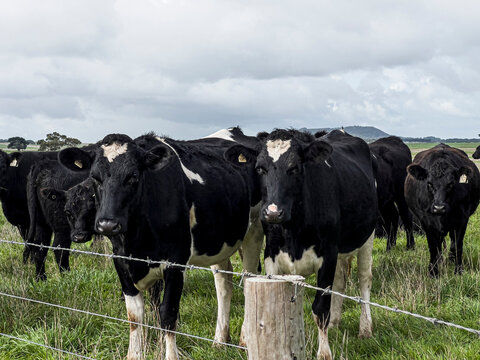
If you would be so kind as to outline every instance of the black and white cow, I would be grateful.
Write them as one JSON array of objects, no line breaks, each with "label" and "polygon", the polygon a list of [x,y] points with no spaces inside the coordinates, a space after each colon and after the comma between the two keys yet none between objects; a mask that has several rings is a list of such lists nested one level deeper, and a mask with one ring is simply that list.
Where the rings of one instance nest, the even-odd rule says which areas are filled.
[{"label": "black and white cow", "polygon": [[[276,130],[269,134],[256,160],[256,168],[261,177],[262,185],[262,219],[266,236],[265,269],[268,274],[296,274],[305,276],[315,273],[319,288],[333,287],[336,291],[344,292],[349,261],[357,253],[361,297],[366,300],[370,299],[373,234],[377,217],[377,198],[370,151],[367,144],[362,140],[336,130],[316,140],[309,134],[293,130]],[[335,325],[339,324],[342,298],[317,292],[313,306],[313,316],[319,328],[319,338],[318,359],[331,359],[331,353],[328,341],[327,328],[329,321]],[[371,316],[369,306],[363,303],[359,336],[370,337],[372,333]],[[248,149],[237,148],[226,151],[225,157],[235,163],[240,154],[248,153]],[[255,164],[255,154],[251,152],[247,158]]]},{"label": "black and white cow", "polygon": [[[26,191],[27,185],[27,178],[32,165],[44,159],[56,159],[58,152],[16,152],[8,154],[0,150],[0,199],[2,203],[3,212],[6,218],[10,223],[18,228],[23,239],[26,240],[30,223]],[[30,253],[30,248],[26,246],[23,257],[25,262],[28,258]]]},{"label": "black and white cow", "polygon": [[476,211],[480,198],[480,175],[477,167],[463,151],[444,144],[440,144],[431,149],[420,152],[415,157],[412,164],[407,168],[408,174],[405,183],[405,196],[407,203],[412,211],[419,220],[426,234],[430,252],[429,272],[432,277],[437,277],[439,273],[439,264],[442,259],[442,244],[446,235],[450,235],[451,242],[449,258],[455,262],[455,273],[460,274],[463,270],[462,263],[463,241],[469,218]]},{"label": "black and white cow", "polygon": [[476,150],[472,156],[475,159],[480,159],[480,147],[479,145],[476,149]]},{"label": "black and white cow", "polygon": [[[61,196],[64,191],[86,179],[89,174],[89,171],[81,171],[73,172],[60,165],[57,160],[50,160],[46,159],[33,165],[28,176],[27,189],[27,196],[30,224],[27,240],[30,243],[46,245],[50,245],[51,241],[52,233],[54,234],[53,246],[58,246],[62,248],[69,248],[71,244],[70,229],[69,223],[64,209],[66,201],[65,196]],[[32,247],[31,252],[36,268],[36,273],[37,279],[46,280],[45,267],[45,262],[48,250],[47,248]],[[61,272],[69,270],[69,252],[62,250],[54,250],[55,258]]]},{"label": "black and white cow", "polygon": [[412,162],[412,156],[409,148],[401,139],[395,136],[383,138],[369,144],[370,150],[375,157],[377,162],[376,180],[377,184],[378,204],[380,213],[385,229],[387,237],[387,251],[396,244],[399,214],[401,218],[406,232],[407,240],[407,249],[414,249],[414,241],[412,217],[405,200],[404,191],[404,184],[407,173],[406,167]]},{"label": "black and white cow", "polygon": [[[229,258],[240,246],[248,228],[250,207],[258,202],[249,184],[254,170],[237,169],[204,142],[194,143],[157,138],[155,146],[148,150],[125,135],[111,134],[104,138],[95,152],[72,148],[61,151],[59,157],[60,162],[72,170],[79,171],[74,162],[79,161],[89,170],[94,182],[97,207],[95,226],[97,232],[110,237],[115,254],[154,260],[164,260],[180,264],[215,265],[219,269],[228,268]],[[176,267],[125,260],[114,259],[125,297],[128,319],[142,322],[144,311],[143,292],[160,279],[164,279],[164,295],[159,309],[162,328],[175,330],[184,278],[182,270]],[[219,311],[215,340],[228,341],[230,294],[222,291],[230,286],[228,275],[217,273],[215,278]],[[136,359],[142,356],[143,340],[141,328],[131,324],[128,359]],[[174,333],[166,333],[166,359],[178,359]],[[256,254],[246,271],[255,271],[258,263],[258,254]]]}]

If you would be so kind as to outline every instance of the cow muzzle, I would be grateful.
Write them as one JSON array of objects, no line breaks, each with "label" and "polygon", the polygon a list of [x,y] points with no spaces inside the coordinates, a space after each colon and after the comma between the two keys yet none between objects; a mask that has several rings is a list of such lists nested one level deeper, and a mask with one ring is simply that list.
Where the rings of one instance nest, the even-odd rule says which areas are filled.
[{"label": "cow muzzle", "polygon": [[78,243],[83,243],[87,242],[90,238],[89,234],[86,232],[77,232],[73,234],[72,235],[71,237],[73,242]]},{"label": "cow muzzle", "polygon": [[283,220],[284,215],[284,211],[278,208],[275,204],[270,204],[264,211],[264,217],[265,221],[271,224],[278,224],[282,222]]},{"label": "cow muzzle", "polygon": [[122,231],[122,227],[121,224],[115,221],[111,220],[103,219],[101,219],[96,222],[96,231],[100,234],[108,236],[116,235],[120,233]]}]

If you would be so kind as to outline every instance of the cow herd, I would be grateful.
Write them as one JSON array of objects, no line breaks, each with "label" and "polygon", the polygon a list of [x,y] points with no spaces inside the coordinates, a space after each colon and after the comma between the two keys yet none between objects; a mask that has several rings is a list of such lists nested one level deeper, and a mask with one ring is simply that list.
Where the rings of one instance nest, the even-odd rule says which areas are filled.
[{"label": "cow herd", "polygon": [[[261,251],[264,246],[264,269],[267,274],[316,274],[317,286],[344,292],[351,261],[356,255],[361,298],[369,300],[372,281],[372,252],[374,231],[379,224],[385,229],[388,249],[395,245],[400,218],[406,231],[408,249],[414,249],[413,219],[420,224],[426,235],[430,253],[429,274],[438,277],[444,239],[448,234],[451,240],[449,258],[455,263],[455,273],[462,274],[463,241],[469,218],[475,211],[480,200],[480,175],[477,167],[463,151],[443,144],[419,153],[413,161],[409,148],[397,137],[384,138],[369,144],[340,130],[315,134],[289,129],[247,136],[237,127],[219,131],[202,139],[182,141],[147,134],[134,139],[122,134],[110,134],[96,144],[81,148],[69,148],[56,152],[18,152],[10,154],[0,151],[0,196],[5,217],[17,227],[26,243],[49,245],[54,234],[53,246],[69,248],[72,242],[87,242],[96,233],[110,238],[114,254],[124,256],[113,260],[122,287],[129,321],[142,322],[144,315],[143,292],[160,284],[163,291],[152,291],[151,296],[163,329],[176,330],[184,278],[181,268],[154,263],[158,261],[213,267],[220,270],[232,270],[230,257],[241,248],[244,271],[258,273]],[[313,316],[319,332],[317,359],[328,359],[332,357],[328,341],[328,327],[339,325],[343,298],[318,292],[312,306]],[[215,272],[218,308],[215,342],[229,342],[229,315],[232,292],[231,274]],[[37,280],[45,280],[46,248],[26,245],[23,258],[34,262]],[[131,323],[128,359],[143,359],[144,340],[141,328]],[[372,337],[372,320],[368,304],[362,303],[359,337]],[[165,359],[178,359],[175,335],[169,331],[165,335]],[[53,251],[60,271],[69,270],[69,252],[59,249]],[[128,257],[154,260],[152,263],[129,260]],[[480,158],[480,146],[472,157]],[[242,330],[241,343],[248,341]]]}]

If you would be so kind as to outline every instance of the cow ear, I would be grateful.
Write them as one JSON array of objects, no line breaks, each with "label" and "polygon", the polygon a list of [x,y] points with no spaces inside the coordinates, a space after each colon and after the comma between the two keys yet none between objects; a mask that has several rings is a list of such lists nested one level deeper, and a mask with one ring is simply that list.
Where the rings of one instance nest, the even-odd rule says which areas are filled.
[{"label": "cow ear", "polygon": [[260,132],[256,135],[257,139],[258,139],[262,142],[266,142],[266,140],[269,134],[268,132]]},{"label": "cow ear", "polygon": [[162,144],[156,146],[150,150],[145,153],[144,162],[147,167],[153,170],[160,170],[168,164],[172,158],[174,154],[172,150],[167,146]]},{"label": "cow ear", "polygon": [[58,160],[62,165],[70,170],[77,172],[84,171],[89,171],[93,162],[95,156],[93,152],[87,151],[77,148],[67,148],[59,152],[58,156]]},{"label": "cow ear", "polygon": [[411,175],[416,179],[420,181],[427,179],[428,175],[428,171],[421,166],[416,164],[410,164],[407,168],[407,172]]},{"label": "cow ear", "polygon": [[305,159],[308,161],[312,161],[316,163],[323,162],[329,158],[333,150],[333,148],[327,142],[318,140],[311,143],[305,149]]},{"label": "cow ear", "polygon": [[231,163],[235,165],[240,166],[248,164],[255,164],[258,153],[256,150],[248,148],[242,145],[237,144],[227,149],[224,153],[224,159]]},{"label": "cow ear", "polygon": [[62,190],[58,190],[51,188],[41,188],[40,191],[41,196],[47,199],[54,201],[64,200],[66,197],[66,192]]},{"label": "cow ear", "polygon": [[457,170],[457,176],[459,183],[464,184],[468,183],[468,181],[472,174],[472,170],[469,167],[463,166]]}]

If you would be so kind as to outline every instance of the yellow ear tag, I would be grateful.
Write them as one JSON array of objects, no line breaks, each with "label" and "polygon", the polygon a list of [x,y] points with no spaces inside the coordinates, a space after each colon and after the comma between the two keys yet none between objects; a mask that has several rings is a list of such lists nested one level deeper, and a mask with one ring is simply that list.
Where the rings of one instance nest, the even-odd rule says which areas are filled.
[{"label": "yellow ear tag", "polygon": [[77,160],[73,163],[79,168],[83,168],[83,164],[81,160]]},{"label": "yellow ear tag", "polygon": [[468,183],[468,179],[466,175],[464,174],[462,175],[461,176],[459,182],[459,183],[464,184]]},{"label": "yellow ear tag", "polygon": [[242,154],[241,153],[238,157],[238,162],[241,163],[246,163],[247,161],[246,157]]}]

